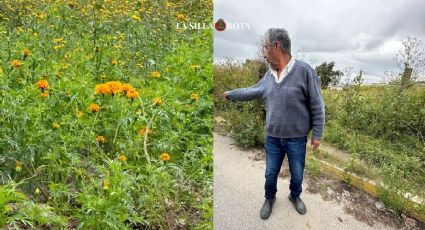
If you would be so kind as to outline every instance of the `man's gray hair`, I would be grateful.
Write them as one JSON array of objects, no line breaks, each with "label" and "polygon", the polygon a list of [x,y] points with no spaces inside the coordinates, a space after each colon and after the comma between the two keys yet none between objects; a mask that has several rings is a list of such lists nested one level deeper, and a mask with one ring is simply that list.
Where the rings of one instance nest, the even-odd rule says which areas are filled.
[{"label": "man's gray hair", "polygon": [[279,42],[282,50],[283,51],[288,54],[291,55],[291,41],[289,37],[288,33],[285,29],[281,28],[269,28],[265,35],[266,42],[267,40],[270,44],[271,45],[275,43],[277,41]]}]

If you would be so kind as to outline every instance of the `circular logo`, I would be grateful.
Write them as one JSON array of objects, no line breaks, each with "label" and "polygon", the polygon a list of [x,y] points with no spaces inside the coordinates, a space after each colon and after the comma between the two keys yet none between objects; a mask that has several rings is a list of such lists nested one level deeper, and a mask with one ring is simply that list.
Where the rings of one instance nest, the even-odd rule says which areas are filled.
[{"label": "circular logo", "polygon": [[223,19],[219,19],[215,24],[215,29],[218,31],[224,31],[226,27],[226,24]]}]

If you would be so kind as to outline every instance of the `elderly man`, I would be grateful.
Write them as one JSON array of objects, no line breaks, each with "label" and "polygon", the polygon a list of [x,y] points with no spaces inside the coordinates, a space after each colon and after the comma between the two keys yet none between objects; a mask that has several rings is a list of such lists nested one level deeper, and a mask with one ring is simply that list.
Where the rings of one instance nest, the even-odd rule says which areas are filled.
[{"label": "elderly man", "polygon": [[287,154],[291,177],[289,189],[290,189],[289,199],[300,214],[306,214],[306,207],[301,198],[303,176],[305,165],[307,134],[312,130],[311,144],[315,150],[319,147],[324,126],[324,104],[320,90],[320,81],[313,68],[303,61],[295,60],[291,55],[291,41],[286,30],[279,28],[270,28],[264,36],[263,53],[265,58],[270,65],[270,69],[258,83],[248,88],[242,88],[224,92],[222,96],[229,100],[246,101],[261,98],[265,101],[266,109],[266,128],[265,149],[266,153],[265,192],[265,200],[260,213],[261,219],[267,219],[271,214],[277,190],[277,180],[285,154]]}]

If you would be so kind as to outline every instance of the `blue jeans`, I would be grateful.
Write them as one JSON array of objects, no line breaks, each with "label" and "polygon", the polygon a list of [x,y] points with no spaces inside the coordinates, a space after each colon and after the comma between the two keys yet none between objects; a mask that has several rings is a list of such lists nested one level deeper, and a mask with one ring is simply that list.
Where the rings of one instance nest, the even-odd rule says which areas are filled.
[{"label": "blue jeans", "polygon": [[272,199],[275,197],[277,190],[277,180],[285,154],[288,154],[288,160],[291,177],[289,187],[291,196],[294,198],[298,197],[302,191],[302,184],[305,165],[305,161],[307,137],[287,138],[279,138],[268,136],[266,136],[265,144],[266,156],[265,189],[265,199]]}]

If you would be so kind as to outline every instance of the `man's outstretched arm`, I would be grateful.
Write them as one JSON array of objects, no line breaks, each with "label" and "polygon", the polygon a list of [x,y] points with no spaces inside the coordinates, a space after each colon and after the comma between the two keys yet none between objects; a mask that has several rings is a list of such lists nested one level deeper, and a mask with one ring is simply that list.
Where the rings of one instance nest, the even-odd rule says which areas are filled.
[{"label": "man's outstretched arm", "polygon": [[264,90],[263,86],[264,78],[266,77],[264,77],[256,84],[250,87],[244,88],[240,88],[229,91],[224,92],[222,95],[225,99],[229,100],[242,101],[247,101],[262,97],[262,95]]}]

